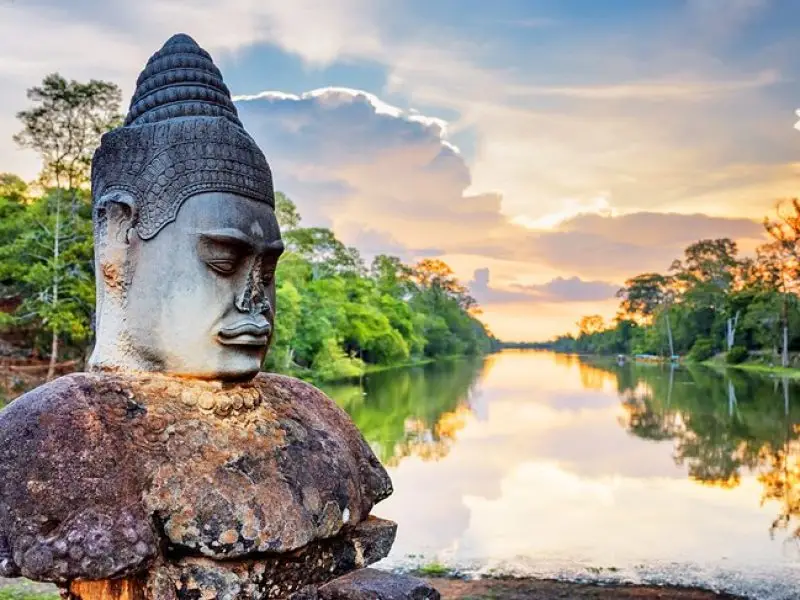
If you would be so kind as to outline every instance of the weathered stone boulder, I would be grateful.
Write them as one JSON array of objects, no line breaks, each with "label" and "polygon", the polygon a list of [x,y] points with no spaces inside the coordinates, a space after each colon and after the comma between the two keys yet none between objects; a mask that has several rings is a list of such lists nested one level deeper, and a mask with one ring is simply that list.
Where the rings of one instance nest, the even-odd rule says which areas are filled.
[{"label": "weathered stone boulder", "polygon": [[317,589],[319,600],[440,600],[440,593],[423,580],[412,576],[395,574],[374,569],[365,568],[347,574]]},{"label": "weathered stone boulder", "polygon": [[294,378],[263,374],[243,384],[186,380],[158,375],[137,376],[81,373],[63,377],[20,397],[0,413],[0,576],[22,575],[40,581],[65,582],[76,579],[107,579],[140,573],[167,559],[206,557],[219,560],[263,559],[296,551],[316,541],[332,538],[364,522],[374,504],[392,493],[391,480],[349,417],[319,390]]},{"label": "weathered stone boulder", "polygon": [[194,600],[198,598],[215,598],[229,600],[253,600],[285,598],[304,589],[309,592],[341,575],[360,569],[385,557],[391,548],[396,532],[396,526],[393,522],[372,518],[353,527],[347,527],[335,537],[315,541],[293,552],[251,558],[220,561],[194,555],[157,563],[148,573],[150,597],[162,600]]}]

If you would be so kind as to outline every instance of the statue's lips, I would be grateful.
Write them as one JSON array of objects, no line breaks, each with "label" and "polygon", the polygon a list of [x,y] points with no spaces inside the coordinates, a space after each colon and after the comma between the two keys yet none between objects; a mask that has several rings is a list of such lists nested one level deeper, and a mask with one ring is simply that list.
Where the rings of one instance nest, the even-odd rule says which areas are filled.
[{"label": "statue's lips", "polygon": [[258,324],[246,322],[220,330],[217,337],[220,343],[225,345],[244,346],[263,346],[267,345],[270,328],[269,324]]}]

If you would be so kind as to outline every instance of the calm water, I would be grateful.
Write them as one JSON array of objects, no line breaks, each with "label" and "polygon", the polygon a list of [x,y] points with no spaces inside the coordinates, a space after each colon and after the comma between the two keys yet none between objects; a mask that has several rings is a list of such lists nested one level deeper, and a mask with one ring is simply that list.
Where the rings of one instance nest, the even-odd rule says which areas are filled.
[{"label": "calm water", "polygon": [[396,545],[383,567],[405,568],[435,561],[469,573],[499,572],[642,582],[696,584],[760,598],[800,598],[800,387],[785,381],[736,373],[725,376],[706,370],[589,362],[573,357],[531,352],[504,352],[484,360],[455,362],[370,375],[361,385],[335,385],[325,389],[350,413],[389,470],[397,491],[373,511],[400,524]]}]

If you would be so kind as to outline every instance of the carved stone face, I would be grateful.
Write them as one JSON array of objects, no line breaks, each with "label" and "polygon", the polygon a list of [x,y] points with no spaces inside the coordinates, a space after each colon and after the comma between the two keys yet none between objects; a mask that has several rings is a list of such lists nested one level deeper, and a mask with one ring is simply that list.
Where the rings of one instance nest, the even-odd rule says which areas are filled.
[{"label": "carved stone face", "polygon": [[277,261],[283,249],[278,225],[273,210],[266,204],[228,193],[212,192],[193,196],[183,203],[174,222],[167,225],[151,240],[141,240],[134,232],[129,242],[129,264],[133,270],[128,279],[125,308],[126,336],[131,351],[153,370],[194,377],[226,379],[248,379],[257,373],[266,353],[274,325],[275,290],[274,277]]}]

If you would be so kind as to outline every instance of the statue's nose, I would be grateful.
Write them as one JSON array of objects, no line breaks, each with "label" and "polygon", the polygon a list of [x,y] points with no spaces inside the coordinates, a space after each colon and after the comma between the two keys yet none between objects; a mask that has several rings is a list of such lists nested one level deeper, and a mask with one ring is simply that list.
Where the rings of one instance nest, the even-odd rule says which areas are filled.
[{"label": "statue's nose", "polygon": [[256,314],[267,314],[271,309],[270,303],[266,293],[266,288],[262,281],[259,267],[257,264],[251,269],[243,288],[235,300],[235,305],[238,310],[245,313]]}]

